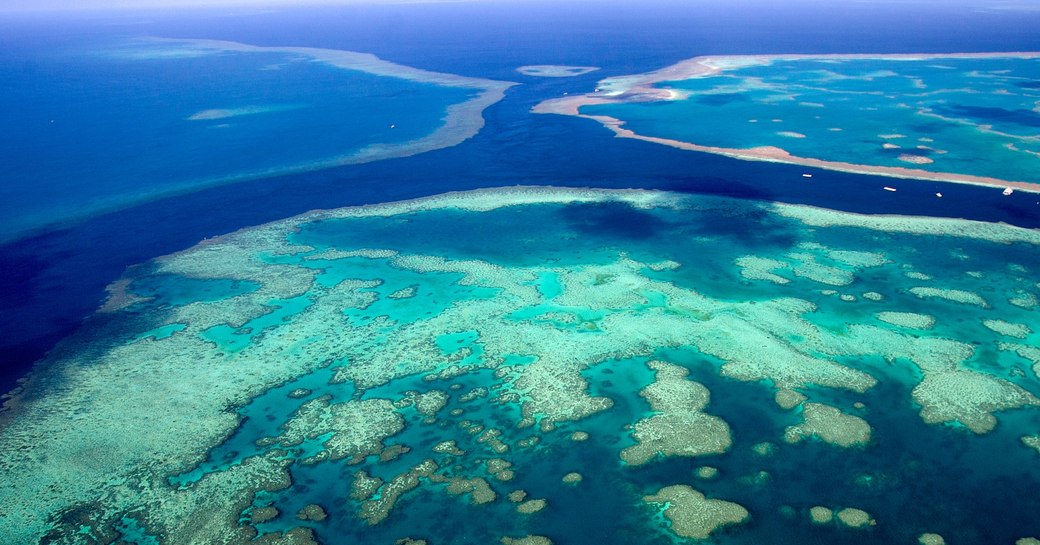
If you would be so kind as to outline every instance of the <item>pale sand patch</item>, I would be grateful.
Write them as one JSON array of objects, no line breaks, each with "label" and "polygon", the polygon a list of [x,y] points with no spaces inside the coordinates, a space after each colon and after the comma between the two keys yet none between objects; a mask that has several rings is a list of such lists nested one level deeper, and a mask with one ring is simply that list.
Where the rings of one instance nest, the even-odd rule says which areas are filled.
[{"label": "pale sand patch", "polygon": [[[890,262],[883,253],[852,250],[845,250],[831,249],[821,245],[819,249],[825,252],[826,256],[832,259],[856,268],[868,268],[881,266]],[[800,248],[807,245],[799,244]]]},{"label": "pale sand patch", "polygon": [[896,326],[914,329],[925,330],[931,329],[935,323],[935,319],[933,316],[924,314],[907,312],[885,311],[876,314],[877,318],[882,321]]},{"label": "pale sand patch", "polygon": [[437,444],[431,449],[433,453],[455,456],[463,456],[467,453],[459,448],[458,447],[455,440],[448,440]]},{"label": "pale sand patch", "polygon": [[366,500],[372,498],[384,483],[382,479],[378,477],[368,475],[364,470],[360,470],[355,474],[355,478],[353,482],[350,497],[356,500]]},{"label": "pale sand patch", "polygon": [[583,481],[583,477],[580,473],[576,472],[571,472],[564,475],[561,479],[563,483],[572,485],[581,483]]},{"label": "pale sand patch", "polygon": [[502,545],[552,545],[552,541],[548,538],[544,536],[530,535],[520,538],[503,537],[501,540]]},{"label": "pale sand patch", "polygon": [[717,468],[710,466],[701,466],[694,471],[695,476],[701,479],[709,480],[714,478],[718,475],[719,471]]},{"label": "pale sand patch", "polygon": [[511,468],[513,464],[505,459],[499,458],[494,458],[486,461],[486,465],[488,473],[500,481],[509,481],[513,479],[516,473]]},{"label": "pale sand patch", "polygon": [[458,477],[449,479],[443,477],[437,480],[448,480],[447,492],[452,495],[469,495],[470,503],[476,505],[480,505],[493,502],[497,499],[496,493],[491,489],[489,484],[484,478],[478,477],[467,479]]},{"label": "pale sand patch", "polygon": [[1002,335],[1023,339],[1033,332],[1029,327],[1024,324],[1008,322],[1000,319],[987,319],[983,321],[983,325],[990,330]]},{"label": "pale sand patch", "polygon": [[830,524],[833,520],[834,514],[831,509],[823,506],[813,506],[809,511],[811,521],[815,524]]},{"label": "pale sand patch", "polygon": [[788,410],[793,408],[803,403],[807,399],[806,396],[796,391],[788,389],[778,389],[774,396],[774,400],[777,405],[783,409]]},{"label": "pale sand patch", "polygon": [[919,536],[918,541],[920,545],[945,545],[945,540],[941,535],[933,533],[926,533]]},{"label": "pale sand patch", "polygon": [[384,521],[389,515],[402,495],[418,487],[422,478],[430,478],[439,467],[431,460],[426,460],[408,471],[397,476],[386,482],[380,489],[378,496],[362,502],[358,516],[370,525],[375,525]]},{"label": "pale sand patch", "polygon": [[795,276],[831,286],[845,286],[851,284],[855,279],[854,272],[846,269],[830,266],[820,262],[814,254],[802,252],[790,252],[785,256],[795,262],[788,267]]},{"label": "pale sand patch", "polygon": [[854,508],[844,508],[836,513],[836,518],[844,525],[851,528],[862,528],[876,525],[876,521],[866,512],[860,509]]},{"label": "pale sand patch", "polygon": [[246,106],[234,108],[208,109],[197,112],[185,119],[191,121],[199,121],[218,120],[246,116],[285,111],[301,108],[301,105],[259,105],[257,106]]},{"label": "pale sand patch", "polygon": [[691,457],[724,453],[731,444],[729,425],[718,417],[702,412],[707,406],[710,394],[702,384],[685,379],[689,371],[680,366],[654,361],[647,365],[656,372],[655,382],[640,391],[640,396],[647,400],[656,415],[635,422],[633,436],[638,443],[622,450],[620,455],[626,464],[635,466],[644,464],[659,456],[686,456]]},{"label": "pale sand patch", "polygon": [[330,438],[325,441],[322,449],[317,456],[325,456],[333,460],[346,458],[357,461],[381,452],[384,447],[383,441],[404,429],[404,422],[390,401],[383,399],[353,400],[334,404],[330,403],[331,396],[325,396],[304,404],[284,426],[282,435],[268,440],[284,447],[290,447],[302,444],[306,440],[330,433]]},{"label": "pale sand patch", "polygon": [[935,298],[942,299],[954,302],[978,306],[984,308],[989,308],[989,305],[984,298],[973,292],[963,290],[926,287],[914,287],[907,290],[912,294],[922,299]]},{"label": "pale sand patch", "polygon": [[519,504],[516,508],[516,511],[522,514],[534,514],[544,509],[547,505],[547,501],[544,499],[532,499]]},{"label": "pale sand patch", "polygon": [[1014,296],[1008,298],[1009,303],[1018,307],[1028,309],[1032,309],[1040,305],[1040,301],[1035,294],[1024,290],[1018,290]]},{"label": "pale sand patch", "polygon": [[319,504],[308,504],[297,513],[296,518],[300,520],[319,522],[326,520],[328,516],[327,512]]},{"label": "pale sand patch", "polygon": [[526,76],[555,78],[566,77],[573,77],[583,75],[598,70],[598,67],[590,66],[547,65],[526,65],[517,68],[516,71]]},{"label": "pale sand patch", "polygon": [[748,511],[738,504],[718,499],[709,499],[695,489],[686,485],[673,485],[660,489],[656,494],[643,497],[644,502],[664,505],[664,515],[671,523],[670,529],[679,536],[697,539],[707,539],[712,533],[721,528],[745,522],[749,517]]},{"label": "pale sand patch", "polygon": [[777,445],[770,442],[762,442],[756,444],[752,446],[752,452],[759,456],[763,457],[767,457],[771,456],[776,453]]},{"label": "pale sand patch", "polygon": [[525,490],[516,490],[509,493],[507,497],[511,502],[516,503],[520,503],[524,501],[528,494]]},{"label": "pale sand patch", "polygon": [[1003,410],[1031,406],[1040,406],[1040,400],[1027,391],[1012,383],[983,373],[960,369],[950,371],[927,373],[923,381],[912,390],[912,398],[922,406],[921,415],[926,423],[958,422],[977,434],[987,433],[995,427],[997,422],[993,413]]},{"label": "pale sand patch", "polygon": [[749,255],[735,259],[735,263],[740,269],[740,273],[743,278],[750,280],[762,280],[771,282],[780,285],[790,283],[789,279],[771,272],[780,269],[790,269],[789,265],[784,262],[772,259]]},{"label": "pale sand patch", "polygon": [[395,291],[387,295],[388,298],[398,300],[412,298],[416,296],[417,290],[416,286],[409,286]]},{"label": "pale sand patch", "polygon": [[1021,344],[1001,342],[997,344],[1000,351],[1010,351],[1015,352],[1020,356],[1031,361],[1033,365],[1032,369],[1036,377],[1040,380],[1040,348]]},{"label": "pale sand patch", "polygon": [[908,163],[921,165],[926,164],[930,164],[934,162],[934,160],[928,157],[910,154],[902,154],[898,156],[898,160]]},{"label": "pale sand patch", "polygon": [[798,443],[809,437],[815,437],[825,442],[842,447],[858,447],[866,445],[871,440],[871,426],[862,418],[844,413],[838,409],[830,406],[817,403],[805,403],[803,407],[803,414],[804,420],[802,424],[788,427],[785,431],[784,440],[789,443]]}]

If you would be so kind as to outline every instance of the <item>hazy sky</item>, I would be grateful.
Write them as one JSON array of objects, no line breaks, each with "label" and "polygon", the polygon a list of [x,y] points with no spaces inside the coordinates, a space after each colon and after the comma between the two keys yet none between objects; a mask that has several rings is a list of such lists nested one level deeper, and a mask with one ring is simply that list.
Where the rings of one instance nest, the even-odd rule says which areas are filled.
[{"label": "hazy sky", "polygon": [[[246,7],[260,7],[314,5],[337,5],[392,4],[478,2],[489,3],[499,1],[520,2],[524,0],[0,0],[0,12],[25,11],[61,11],[110,9],[121,10],[159,8]],[[752,4],[756,2],[778,2],[774,6],[786,3],[833,4],[837,5],[846,4],[908,5],[946,4],[963,8],[1006,11],[1040,11],[1040,1],[1036,0],[632,0],[659,3],[688,3],[724,1],[733,4]],[[579,5],[584,1],[595,7],[598,3],[593,0],[558,0]]]},{"label": "hazy sky", "polygon": [[444,2],[462,2],[475,0],[0,0],[0,11],[61,11],[79,9],[133,9],[195,7],[256,7],[310,5],[382,4],[398,4]]}]

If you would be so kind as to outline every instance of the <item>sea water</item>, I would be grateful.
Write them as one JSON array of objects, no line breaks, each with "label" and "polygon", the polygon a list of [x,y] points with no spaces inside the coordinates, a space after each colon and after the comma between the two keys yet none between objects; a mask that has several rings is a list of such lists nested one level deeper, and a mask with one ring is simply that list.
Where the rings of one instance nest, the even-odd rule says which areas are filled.
[{"label": "sea water", "polygon": [[[129,278],[129,292],[146,298],[97,321],[76,342],[89,342],[108,381],[79,383],[77,392],[97,390],[90,405],[77,405],[85,436],[47,436],[52,417],[16,424],[40,429],[38,448],[59,454],[69,442],[104,437],[106,427],[129,425],[89,417],[119,398],[124,414],[138,418],[140,394],[108,395],[123,373],[150,375],[149,366],[161,366],[174,407],[188,384],[206,384],[207,396],[265,383],[265,391],[234,410],[238,423],[214,444],[182,444],[193,455],[164,462],[183,469],[163,477],[170,493],[189,497],[265,458],[288,461],[289,486],[249,492],[272,476],[261,475],[224,491],[231,518],[266,534],[308,527],[323,544],[394,540],[407,536],[481,543],[507,536],[546,535],[556,542],[673,542],[669,520],[643,497],[678,483],[747,508],[747,520],[714,536],[723,543],[797,543],[825,539],[854,543],[908,542],[929,531],[963,542],[1009,542],[1033,532],[1031,489],[1037,477],[1036,453],[1019,440],[1036,432],[1039,400],[994,411],[997,426],[981,431],[971,416],[930,424],[922,419],[924,407],[1001,407],[1005,399],[918,397],[934,363],[915,347],[918,340],[947,339],[972,349],[957,367],[1034,396],[1040,394],[1033,362],[1005,346],[1032,346],[1040,332],[1035,300],[1036,240],[1025,230],[950,222],[921,230],[919,220],[892,218],[876,228],[857,227],[857,216],[838,214],[819,224],[813,209],[694,197],[645,206],[618,194],[565,194],[542,204],[512,205],[509,192],[492,211],[474,211],[473,201],[499,198],[492,192],[456,196],[410,211],[348,213],[251,231],[162,260]],[[705,412],[726,421],[733,443],[721,453],[694,457],[660,455],[638,466],[624,462],[622,451],[638,442],[631,426],[657,414],[640,394],[659,376],[646,366],[653,359],[679,366],[711,393]],[[339,434],[371,434],[374,430],[317,427],[298,444],[280,437],[316,406],[345,406],[391,400],[404,428],[384,436],[380,452],[331,460],[326,450]],[[729,339],[714,321],[735,318],[749,332],[768,331],[783,352],[823,358],[829,342],[856,346],[832,361],[873,377],[869,388],[834,383],[794,360],[756,381],[733,372],[747,338]],[[811,402],[825,404],[869,423],[867,443],[844,448],[818,438],[784,439],[802,420],[802,408],[782,409],[773,400],[777,386],[806,372],[815,377],[795,388]],[[388,483],[431,458],[440,468],[399,497],[383,522],[365,522],[363,501],[350,496],[359,471]],[[116,526],[122,538],[144,544],[139,530],[176,535],[182,519],[144,508]],[[864,530],[810,522],[808,508],[863,508],[875,522]],[[482,506],[448,492],[451,478],[485,478],[497,499]],[[920,330],[881,321],[882,310],[934,316],[934,326]],[[915,294],[920,286],[969,292],[986,301],[980,305]],[[522,515],[506,497],[517,489],[548,503],[542,511]],[[234,266],[236,282],[188,271],[211,259]],[[540,401],[542,389],[577,376],[580,386],[552,403]],[[67,405],[63,392],[41,392],[38,402],[60,415]],[[184,426],[202,431],[211,417],[181,424],[172,412],[165,433],[182,436]],[[110,470],[129,479],[154,478],[116,457]],[[743,259],[772,259],[775,278],[757,277]],[[493,458],[507,459],[515,476],[498,480],[485,465]],[[607,398],[611,403],[584,416],[566,417],[588,400]],[[893,353],[886,340],[863,327],[900,335],[906,345]],[[432,412],[423,412],[415,394],[446,396]],[[996,319],[1025,328],[1001,335],[984,324]],[[307,521],[296,514],[319,504],[328,518]],[[542,378],[536,369],[542,360],[555,362],[557,378]],[[274,507],[279,516],[251,524],[253,511]],[[432,449],[446,440],[464,453],[450,456]],[[52,368],[76,368],[76,350]],[[718,469],[713,480],[695,476],[702,465]],[[583,475],[578,485],[560,482],[571,471]],[[129,448],[150,449],[146,433]],[[496,429],[500,448],[483,434]],[[168,321],[185,326],[154,332]],[[32,486],[15,478],[8,487]]]},{"label": "sea water", "polygon": [[626,128],[643,135],[708,146],[737,149],[771,146],[789,151],[793,156],[867,166],[903,167],[1029,182],[1037,182],[1037,129],[1040,119],[1034,107],[1039,98],[1040,58],[922,58],[780,59],[722,71],[719,75],[659,83],[655,86],[689,94],[678,100],[585,106],[580,112],[590,115],[604,115],[623,120]]}]

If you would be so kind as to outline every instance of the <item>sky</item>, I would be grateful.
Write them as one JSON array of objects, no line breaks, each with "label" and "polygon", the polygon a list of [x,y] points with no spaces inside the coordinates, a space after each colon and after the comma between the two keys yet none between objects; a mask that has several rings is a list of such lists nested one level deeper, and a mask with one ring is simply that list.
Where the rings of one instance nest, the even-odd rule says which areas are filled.
[{"label": "sky", "polygon": [[314,5],[381,4],[435,3],[446,2],[487,1],[495,0],[0,0],[0,12],[59,11],[88,10],[115,10],[216,7],[260,7]]},{"label": "sky", "polygon": [[[493,2],[501,0],[0,0],[0,12],[9,11],[67,11],[83,9],[125,9],[224,7],[260,7],[306,5],[387,4],[431,3],[454,2]],[[1035,0],[838,0],[824,0],[817,3],[850,4],[872,3],[880,5],[891,4],[904,4],[953,3],[981,8],[1005,10],[1025,10],[1029,11],[1040,9],[1040,3]],[[561,0],[578,4],[585,1],[594,6],[594,0]],[[732,3],[749,3],[757,0],[723,0]],[[708,0],[687,0],[683,3],[694,4]],[[800,0],[773,0],[793,3]]]},{"label": "sky", "polygon": [[[260,8],[380,4],[455,3],[524,3],[529,1],[533,6],[539,4],[541,0],[0,0],[0,15],[6,13],[31,12],[128,11],[169,10],[207,8]],[[1040,12],[1040,0],[631,0],[637,2],[661,4],[675,4],[684,8],[694,8],[699,4],[707,4],[717,9],[720,1],[732,5],[752,5],[758,2],[768,3],[771,8],[781,7],[785,4],[802,4],[815,5],[823,9],[845,5],[875,5],[879,8],[901,5],[906,6],[947,6],[952,9],[980,12],[1012,12],[1035,13]],[[569,3],[579,8],[584,4],[592,8],[602,9],[605,3],[609,4],[610,0],[558,0],[558,3]]]}]

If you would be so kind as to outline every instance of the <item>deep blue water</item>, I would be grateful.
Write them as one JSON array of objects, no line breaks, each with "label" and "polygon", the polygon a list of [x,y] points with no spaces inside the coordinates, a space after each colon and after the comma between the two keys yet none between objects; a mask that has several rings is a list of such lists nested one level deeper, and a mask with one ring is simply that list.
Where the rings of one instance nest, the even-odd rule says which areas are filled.
[{"label": "deep blue water", "polygon": [[6,130],[0,137],[0,166],[8,180],[0,190],[0,225],[9,239],[63,218],[75,219],[162,196],[224,182],[315,169],[313,165],[336,160],[374,144],[391,145],[422,138],[439,127],[449,105],[463,102],[476,91],[405,80],[334,67],[290,52],[263,51],[195,53],[186,45],[111,38],[35,50],[0,53],[0,66],[8,70],[4,100],[22,106],[6,116]]},{"label": "deep blue water", "polygon": [[[192,245],[203,238],[310,210],[422,196],[453,190],[523,183],[607,187],[647,187],[804,203],[846,210],[964,217],[1040,226],[1037,197],[1018,193],[1006,198],[988,189],[820,172],[807,184],[800,168],[738,161],[613,138],[606,129],[585,120],[528,114],[529,108],[544,98],[590,90],[600,77],[647,71],[701,54],[1040,50],[1040,12],[982,10],[955,3],[845,4],[806,2],[782,6],[757,2],[711,6],[670,3],[495,2],[361,6],[273,11],[248,10],[24,15],[0,15],[0,50],[13,55],[106,39],[144,35],[225,39],[260,45],[298,45],[364,51],[401,64],[459,74],[518,81],[505,100],[485,111],[486,126],[478,136],[456,147],[408,158],[216,187],[114,211],[76,223],[60,224],[0,247],[0,346],[0,390],[7,390],[30,366],[104,300],[103,288],[127,266]],[[598,65],[603,70],[575,78],[538,80],[514,73],[516,65],[552,63]],[[896,195],[880,191],[882,185],[898,186]],[[0,90],[11,78],[0,73]]]}]

